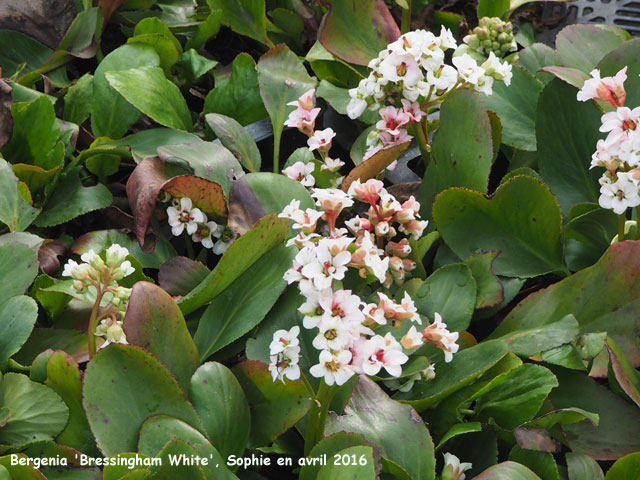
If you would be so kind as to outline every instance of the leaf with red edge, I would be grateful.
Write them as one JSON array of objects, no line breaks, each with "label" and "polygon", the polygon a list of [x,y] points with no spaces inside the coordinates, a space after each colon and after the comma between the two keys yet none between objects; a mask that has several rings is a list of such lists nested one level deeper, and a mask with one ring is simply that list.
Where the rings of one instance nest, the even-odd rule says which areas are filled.
[{"label": "leaf with red edge", "polygon": [[351,170],[344,179],[341,186],[342,190],[346,192],[353,181],[358,179],[362,182],[375,177],[381,171],[388,166],[402,154],[408,147],[411,142],[406,142],[401,144],[396,145],[380,150],[368,159],[364,161]]},{"label": "leaf with red edge", "polygon": [[219,184],[193,175],[182,175],[173,178],[166,182],[162,189],[174,197],[178,198],[185,197],[189,197],[195,206],[202,210],[206,214],[226,218],[227,216],[227,209],[226,202],[222,188]]},{"label": "leaf with red edge", "polygon": [[176,256],[165,262],[160,268],[158,274],[158,282],[161,287],[170,294],[174,296],[183,296],[187,294],[197,286],[211,271],[201,263],[184,256]]},{"label": "leaf with red edge", "polygon": [[99,0],[99,6],[102,12],[103,20],[103,29],[105,28],[109,21],[112,15],[120,6],[129,0]]},{"label": "leaf with red edge", "polygon": [[327,50],[337,57],[349,63],[366,66],[372,58],[377,57],[378,53],[399,37],[401,32],[383,0],[355,1],[333,0],[320,0],[323,4],[328,6],[329,10],[324,17],[318,31],[318,39]]},{"label": "leaf with red edge", "polygon": [[575,68],[556,66],[547,66],[540,69],[540,71],[552,74],[558,78],[575,87],[581,89],[585,81],[591,77],[584,72]]},{"label": "leaf with red edge", "polygon": [[629,362],[622,351],[609,336],[606,340],[606,345],[609,355],[613,372],[620,386],[633,402],[640,407],[640,375]]},{"label": "leaf with red edge", "polygon": [[520,464],[513,461],[506,461],[499,464],[497,464],[487,469],[479,475],[472,480],[540,480],[540,478],[528,468]]},{"label": "leaf with red edge", "polygon": [[142,347],[156,357],[173,375],[184,390],[188,389],[191,377],[199,365],[197,349],[188,330],[183,316],[179,308],[169,294],[159,287],[149,282],[138,282],[133,286],[123,325],[127,340],[130,344]]},{"label": "leaf with red edge", "polygon": [[311,403],[307,389],[301,380],[292,381],[287,379],[284,384],[278,380],[273,380],[267,364],[259,361],[247,360],[232,368],[248,400],[251,412],[250,444],[254,446],[261,446],[270,445],[273,440],[297,423],[309,410]]}]

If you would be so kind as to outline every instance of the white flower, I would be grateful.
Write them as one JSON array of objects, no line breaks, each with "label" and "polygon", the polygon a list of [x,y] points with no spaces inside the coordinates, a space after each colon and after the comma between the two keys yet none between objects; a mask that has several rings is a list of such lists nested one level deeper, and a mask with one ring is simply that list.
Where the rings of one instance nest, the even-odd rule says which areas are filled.
[{"label": "white flower", "polygon": [[617,175],[617,180],[613,183],[607,183],[601,186],[600,191],[599,203],[602,208],[611,209],[617,214],[623,214],[627,208],[640,205],[640,197],[638,193],[638,188],[637,184],[629,174],[620,171]]},{"label": "white flower", "polygon": [[287,168],[283,169],[283,173],[290,178],[299,182],[304,186],[309,187],[315,185],[315,179],[312,174],[315,168],[315,164],[311,162],[306,163],[299,161]]},{"label": "white flower", "polygon": [[443,478],[447,478],[453,480],[464,480],[465,476],[464,472],[472,468],[472,464],[467,462],[461,464],[460,461],[455,455],[448,453],[444,453],[444,457],[445,465],[443,469]]},{"label": "white flower", "polygon": [[73,260],[69,259],[62,272],[62,276],[67,276],[71,277],[76,280],[83,280],[87,279],[88,275],[88,269],[90,268],[88,264],[79,264]]},{"label": "white flower", "polygon": [[423,344],[423,340],[422,333],[417,331],[416,326],[411,326],[408,332],[403,336],[401,340],[401,344],[404,348],[409,349],[415,348]]},{"label": "white flower", "polygon": [[319,363],[310,368],[310,372],[314,377],[319,378],[324,377],[325,383],[331,387],[334,383],[339,386],[345,383],[354,375],[354,371],[349,365],[352,359],[352,353],[348,350],[341,350],[335,355],[327,350],[322,350],[319,355]]},{"label": "white flower", "polygon": [[615,112],[610,112],[603,114],[601,120],[602,124],[599,130],[602,132],[609,132],[607,139],[607,141],[614,142],[624,135],[627,131],[636,129],[636,127],[640,120],[640,107],[637,107],[632,110],[627,107],[618,107]]},{"label": "white flower", "polygon": [[317,149],[321,151],[327,151],[331,144],[332,139],[336,136],[335,132],[330,128],[327,128],[323,130],[316,130],[311,137],[307,140],[308,147],[311,152]]},{"label": "white flower", "polygon": [[383,337],[377,334],[364,342],[360,347],[358,351],[357,363],[362,362],[357,368],[367,375],[377,375],[383,367],[392,377],[399,377],[402,373],[401,365],[405,363],[408,359],[407,355],[403,354],[401,346],[389,332]]},{"label": "white flower", "polygon": [[321,170],[327,170],[331,172],[335,172],[336,171],[345,164],[344,162],[337,158],[333,159],[328,156],[326,157],[325,157],[323,165],[321,166]]},{"label": "white flower", "polygon": [[203,212],[199,209],[192,206],[192,202],[190,198],[186,197],[182,197],[179,201],[173,203],[175,204],[167,208],[168,222],[172,229],[172,233],[175,237],[181,235],[185,227],[187,232],[190,235],[194,234],[197,230],[199,223],[206,223],[207,219]]},{"label": "white flower", "polygon": [[415,59],[412,55],[391,54],[380,63],[378,70],[385,80],[395,83],[403,81],[405,85],[414,86],[417,82],[423,78],[420,68]]},{"label": "white flower", "polygon": [[490,52],[489,57],[481,66],[485,71],[485,75],[489,76],[497,80],[503,81],[509,87],[512,76],[512,66],[507,62],[501,62],[499,58],[492,52]]},{"label": "white flower", "polygon": [[95,335],[103,337],[107,340],[98,348],[101,349],[112,343],[128,344],[126,337],[122,328],[122,321],[113,322],[113,321],[108,322],[105,318],[96,328]]},{"label": "white flower", "polygon": [[192,235],[192,242],[201,242],[204,247],[210,249],[214,247],[214,242],[212,236],[218,229],[218,225],[215,221],[210,221],[199,226],[198,230]]},{"label": "white flower", "polygon": [[627,68],[626,66],[616,74],[615,77],[606,77],[601,79],[599,70],[595,69],[591,73],[592,78],[587,80],[576,96],[579,101],[586,101],[593,99],[608,101],[615,107],[622,106],[626,98],[626,93],[624,87],[624,83],[627,78],[626,72]]},{"label": "white flower", "polygon": [[362,323],[365,317],[360,309],[361,303],[360,296],[352,294],[351,290],[339,290],[334,292],[328,291],[332,294],[319,297],[318,302],[323,311],[332,316],[339,318],[344,322],[348,324],[356,323]]},{"label": "white flower", "polygon": [[479,80],[484,74],[484,69],[478,66],[475,60],[470,55],[466,54],[452,58],[452,62],[457,69],[460,76],[464,81],[469,83],[472,85],[477,85]]},{"label": "white flower", "polygon": [[291,380],[296,380],[300,378],[299,358],[300,346],[289,346],[288,348],[276,354],[270,356],[270,363],[268,368],[272,376],[272,380],[280,379],[284,384],[284,379],[285,377]]},{"label": "white flower", "polygon": [[106,250],[106,262],[109,267],[116,267],[120,265],[126,258],[129,254],[128,249],[117,244],[113,244]]},{"label": "white flower", "polygon": [[135,272],[135,270],[131,265],[130,261],[126,260],[121,263],[119,267],[112,269],[111,276],[112,280],[116,280],[117,281]]},{"label": "white flower", "polygon": [[313,340],[312,345],[319,350],[338,350],[348,345],[350,337],[349,336],[349,329],[350,325],[339,317],[330,315],[323,315],[318,325],[319,332]]},{"label": "white flower", "polygon": [[299,326],[295,326],[288,330],[283,330],[285,329],[277,330],[273,335],[273,339],[270,345],[270,355],[275,355],[284,351],[290,348],[299,346],[299,341],[298,336],[300,332]]},{"label": "white flower", "polygon": [[441,321],[442,319],[439,313],[434,313],[435,318],[434,322],[423,330],[423,337],[425,341],[433,344],[444,351],[445,359],[447,363],[451,361],[454,353],[458,351],[459,347],[456,343],[459,335],[457,332],[451,332],[446,329],[447,325]]},{"label": "white flower", "polygon": [[347,106],[346,112],[350,119],[355,119],[361,116],[366,109],[368,104],[364,99],[358,97],[359,90],[358,88],[354,88],[349,90],[349,92],[351,99]]},{"label": "white flower", "polygon": [[81,261],[85,262],[95,269],[100,271],[106,268],[105,264],[101,257],[92,249],[88,251],[81,255]]}]

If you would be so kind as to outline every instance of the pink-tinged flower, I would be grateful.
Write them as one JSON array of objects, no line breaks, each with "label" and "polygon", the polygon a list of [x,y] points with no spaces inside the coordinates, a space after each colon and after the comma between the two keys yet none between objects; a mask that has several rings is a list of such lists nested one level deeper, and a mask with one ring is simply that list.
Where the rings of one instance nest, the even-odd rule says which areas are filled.
[{"label": "pink-tinged flower", "polygon": [[403,238],[398,242],[389,241],[385,247],[385,250],[388,254],[400,257],[400,258],[404,258],[410,254],[412,250],[410,246],[407,238]]},{"label": "pink-tinged flower", "polygon": [[401,345],[406,349],[411,349],[419,347],[423,344],[423,340],[422,333],[417,331],[416,326],[411,326],[408,332],[402,337],[401,341]]},{"label": "pink-tinged flower", "polygon": [[290,269],[286,271],[283,277],[287,282],[289,284],[300,281],[305,278],[309,278],[302,274],[303,269],[308,266],[317,262],[314,247],[303,247],[296,255],[293,261],[293,265]]},{"label": "pink-tinged flower", "polygon": [[345,224],[349,230],[355,235],[358,235],[362,231],[370,231],[371,227],[371,223],[368,219],[356,216],[346,221],[345,220]]},{"label": "pink-tinged flower", "polygon": [[408,233],[412,234],[415,240],[419,239],[428,225],[428,221],[411,220],[399,226],[399,231]]},{"label": "pink-tinged flower", "polygon": [[377,211],[377,215],[379,219],[391,217],[395,214],[403,209],[401,204],[397,201],[393,195],[386,193],[381,195],[379,205]]},{"label": "pink-tinged flower", "polygon": [[626,93],[624,87],[624,83],[627,78],[626,72],[627,68],[626,66],[613,77],[600,78],[600,73],[598,69],[591,70],[591,79],[586,80],[582,88],[578,91],[577,98],[580,101],[587,101],[591,99],[601,100],[610,102],[615,107],[619,107],[624,105],[626,98]]},{"label": "pink-tinged flower", "polygon": [[350,339],[349,332],[350,326],[348,322],[344,322],[341,318],[329,315],[324,315],[317,326],[319,332],[313,340],[312,345],[319,350],[338,350],[348,346]]},{"label": "pink-tinged flower", "polygon": [[464,462],[466,463],[460,463],[460,460],[455,455],[448,453],[444,453],[444,457],[445,465],[443,469],[442,476],[443,479],[452,480],[465,480],[465,476],[464,472],[472,468],[472,463]]},{"label": "pink-tinged flower", "polygon": [[317,149],[321,152],[326,152],[330,149],[332,140],[336,134],[331,128],[327,128],[323,130],[316,130],[311,137],[307,140],[308,147],[311,152]]},{"label": "pink-tinged flower", "polygon": [[393,53],[384,58],[377,69],[385,81],[396,83],[401,81],[410,86],[416,85],[423,77],[421,70],[415,59],[412,55],[402,55]]},{"label": "pink-tinged flower", "polygon": [[459,346],[456,342],[459,335],[457,332],[451,332],[447,330],[446,325],[439,314],[435,313],[435,318],[434,322],[423,330],[422,334],[425,342],[431,343],[444,351],[445,359],[447,363],[451,361],[454,353],[458,352]]},{"label": "pink-tinged flower", "polygon": [[303,211],[299,209],[298,213],[292,218],[293,222],[294,220],[293,229],[299,229],[305,234],[310,234],[314,232],[318,221],[322,216],[324,212],[322,212],[309,208]]},{"label": "pink-tinged flower", "polygon": [[350,262],[352,254],[347,251],[343,251],[334,256],[330,252],[326,245],[319,245],[315,250],[316,261],[308,264],[304,267],[301,272],[303,276],[313,281],[316,288],[322,290],[326,288],[330,288],[334,280],[342,280],[347,270],[347,266]]},{"label": "pink-tinged flower", "polygon": [[341,321],[347,324],[356,323],[362,323],[365,319],[364,315],[360,309],[361,301],[359,296],[352,294],[351,290],[339,290],[330,295],[324,296],[318,300],[320,306],[324,312],[328,315],[341,319]]},{"label": "pink-tinged flower", "polygon": [[316,205],[320,206],[324,212],[331,231],[335,231],[335,223],[338,216],[344,208],[352,207],[353,203],[353,200],[350,195],[338,189],[320,189],[316,188],[312,190],[311,194],[316,200]]},{"label": "pink-tinged flower", "polygon": [[366,341],[356,349],[357,355],[353,361],[355,369],[367,375],[377,375],[383,367],[392,377],[398,377],[402,374],[402,370],[401,366],[408,360],[408,356],[402,352],[402,347],[389,332],[384,336],[376,335]]},{"label": "pink-tinged flower", "polygon": [[403,129],[400,129],[398,135],[393,135],[388,132],[384,131],[379,131],[379,138],[383,146],[387,148],[393,146],[408,142],[410,142],[413,137],[407,133],[407,131]]},{"label": "pink-tinged flower", "polygon": [[284,218],[293,219],[295,215],[299,212],[300,200],[293,199],[283,210],[278,216],[280,218]]},{"label": "pink-tinged flower", "polygon": [[318,115],[321,110],[320,108],[314,108],[310,110],[306,110],[301,108],[298,108],[290,113],[287,119],[283,125],[299,129],[303,133],[309,136],[313,134],[315,126],[315,122]]},{"label": "pink-tinged flower", "polygon": [[288,103],[286,105],[295,106],[301,109],[309,111],[313,109],[315,104],[314,99],[315,92],[315,88],[312,88],[301,95],[297,100]]},{"label": "pink-tinged flower", "polygon": [[315,168],[314,162],[310,162],[306,163],[300,161],[295,163],[287,168],[283,169],[283,173],[290,178],[299,182],[304,186],[309,187],[315,185],[315,179],[312,174]]},{"label": "pink-tinged flower", "polygon": [[179,237],[186,228],[187,233],[190,235],[194,234],[197,230],[199,223],[206,223],[207,221],[206,217],[200,209],[193,207],[191,199],[187,197],[183,197],[178,201],[174,202],[174,205],[167,208],[168,222],[172,229],[172,234]]},{"label": "pink-tinged flower", "polygon": [[373,206],[376,205],[381,194],[387,194],[387,192],[382,181],[375,179],[369,179],[363,185],[358,178],[350,185],[347,193],[357,200],[362,202],[366,202]]},{"label": "pink-tinged flower", "polygon": [[379,110],[381,120],[376,123],[376,128],[387,132],[393,135],[398,135],[400,132],[400,127],[408,124],[411,120],[411,116],[407,113],[400,109],[398,109],[392,106],[388,106]]},{"label": "pink-tinged flower", "polygon": [[204,224],[200,224],[197,231],[192,235],[192,242],[201,242],[204,247],[210,249],[214,247],[214,242],[211,236],[218,230],[218,225],[215,221],[210,221]]},{"label": "pink-tinged flower", "polygon": [[367,320],[374,322],[380,325],[386,325],[387,321],[384,310],[380,308],[375,303],[371,303],[364,306],[363,312]]},{"label": "pink-tinged flower", "polygon": [[270,355],[275,355],[293,347],[299,346],[299,341],[298,336],[300,332],[300,326],[295,326],[288,330],[281,329],[274,332],[272,341],[270,345]]},{"label": "pink-tinged flower", "polygon": [[339,168],[346,164],[338,158],[334,159],[333,159],[328,156],[324,158],[324,162],[321,166],[321,170],[326,170],[332,172],[334,172],[340,169]]},{"label": "pink-tinged flower", "polygon": [[638,190],[638,184],[629,173],[622,172],[618,172],[616,181],[612,183],[606,183],[601,186],[600,191],[599,203],[602,208],[611,209],[617,214],[623,214],[627,208],[631,208],[640,205],[640,198]]},{"label": "pink-tinged flower", "polygon": [[320,303],[322,299],[326,299],[330,302],[333,297],[333,291],[329,288],[321,291],[313,289],[304,293],[305,301],[297,310],[303,315],[303,326],[307,329],[312,329],[318,326],[325,312]]},{"label": "pink-tinged flower", "polygon": [[355,373],[349,365],[352,359],[352,353],[348,350],[341,350],[336,355],[327,350],[321,350],[319,357],[319,363],[310,368],[310,374],[317,378],[324,378],[325,383],[329,386],[336,385],[340,386],[347,382]]},{"label": "pink-tinged flower", "polygon": [[602,132],[609,132],[607,140],[611,142],[616,142],[626,131],[635,130],[637,125],[640,120],[640,107],[637,107],[632,110],[627,107],[619,107],[613,112],[606,113],[601,117],[602,124],[599,130]]},{"label": "pink-tinged flower", "polygon": [[410,122],[419,122],[425,114],[420,108],[419,102],[413,102],[413,103],[408,100],[403,98],[401,102],[403,106],[403,111],[410,116]]},{"label": "pink-tinged flower", "polygon": [[352,237],[342,236],[335,237],[323,238],[317,243],[320,248],[326,248],[329,252],[334,257],[342,252],[345,252],[349,246],[354,240]]},{"label": "pink-tinged flower", "polygon": [[379,256],[385,254],[372,243],[371,235],[368,231],[364,231],[362,236],[359,239],[359,248],[352,254],[352,265],[360,268],[360,275],[364,278],[369,272],[373,275],[382,283],[385,281],[390,259],[386,257],[383,259]]}]

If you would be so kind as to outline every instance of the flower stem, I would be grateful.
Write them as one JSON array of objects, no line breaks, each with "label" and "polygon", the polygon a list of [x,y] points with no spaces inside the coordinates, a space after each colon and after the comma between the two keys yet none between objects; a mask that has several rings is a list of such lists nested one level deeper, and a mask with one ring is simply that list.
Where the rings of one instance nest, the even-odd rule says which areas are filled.
[{"label": "flower stem", "polygon": [[427,167],[430,159],[430,148],[428,144],[428,138],[425,133],[425,129],[423,129],[422,122],[426,123],[426,119],[419,123],[415,123],[411,126],[412,132],[410,133],[414,133],[422,156],[425,167]]},{"label": "flower stem", "polygon": [[401,24],[401,33],[403,34],[408,32],[411,28],[411,14],[412,10],[411,5],[411,0],[407,0],[408,9],[403,9],[402,13]]},{"label": "flower stem", "polygon": [[620,242],[624,240],[625,229],[626,215],[623,213],[619,215],[618,230],[618,242]]},{"label": "flower stem", "polygon": [[330,403],[332,398],[336,392],[336,388],[329,387],[322,378],[314,403],[313,401],[309,414],[307,428],[305,436],[304,454],[308,455],[313,447],[324,437],[324,431],[326,419]]},{"label": "flower stem", "polygon": [[303,382],[308,392],[309,392],[310,398],[313,402],[315,400],[316,396],[315,392],[313,388],[304,374],[304,373],[301,372],[301,379]]},{"label": "flower stem", "polygon": [[639,206],[637,207],[636,208],[636,231],[635,238],[636,240],[640,240],[640,206]]},{"label": "flower stem", "polygon": [[96,337],[95,333],[99,316],[100,303],[105,292],[98,288],[95,302],[90,315],[88,329],[88,343],[89,359],[92,359],[96,354]]}]

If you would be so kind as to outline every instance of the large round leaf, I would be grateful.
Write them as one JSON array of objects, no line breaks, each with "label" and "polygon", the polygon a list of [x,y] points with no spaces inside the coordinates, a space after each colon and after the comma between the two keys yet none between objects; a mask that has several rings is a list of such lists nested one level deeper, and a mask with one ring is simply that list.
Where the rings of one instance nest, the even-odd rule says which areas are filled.
[{"label": "large round leaf", "polygon": [[449,189],[437,196],[433,209],[433,216],[446,243],[461,259],[483,251],[502,250],[493,265],[496,274],[514,277],[531,277],[550,272],[566,272],[562,255],[561,232],[561,215],[557,202],[547,187],[532,177],[517,176],[500,186],[491,198],[485,198],[482,194],[462,189]]},{"label": "large round leaf", "polygon": [[0,282],[3,286],[0,290],[0,304],[14,296],[23,294],[31,284],[35,278],[38,271],[38,265],[35,253],[32,249],[25,245],[17,243],[8,243],[0,246]]},{"label": "large round leaf", "polygon": [[36,302],[31,298],[23,295],[19,295],[11,298],[0,305],[0,369],[5,369],[7,363],[11,356],[18,352],[30,335],[32,331],[37,318],[38,308]]},{"label": "large round leaf", "polygon": [[138,443],[138,452],[151,456],[157,456],[164,446],[175,437],[179,438],[191,444],[204,444],[208,443],[208,439],[200,432],[188,424],[175,418],[165,415],[156,415],[148,418],[143,424],[140,430],[140,435]]},{"label": "large round leaf", "polygon": [[528,468],[518,463],[511,461],[506,461],[489,468],[472,480],[540,480],[540,478]]},{"label": "large round leaf", "polygon": [[184,393],[166,368],[161,365],[154,357],[140,348],[128,345],[113,344],[102,350],[92,359],[86,370],[83,389],[83,403],[89,423],[102,454],[109,455],[135,450],[137,446],[138,433],[145,420],[152,415],[165,414],[184,421],[201,430],[200,421],[194,408],[187,400]]}]

